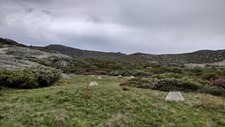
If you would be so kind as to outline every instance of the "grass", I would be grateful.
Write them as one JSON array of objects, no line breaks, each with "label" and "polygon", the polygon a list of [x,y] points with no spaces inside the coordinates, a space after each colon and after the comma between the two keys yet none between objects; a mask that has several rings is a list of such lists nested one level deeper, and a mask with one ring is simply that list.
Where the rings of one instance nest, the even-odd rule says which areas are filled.
[{"label": "grass", "polygon": [[[63,126],[82,127],[158,127],[196,127],[194,126],[203,127],[225,127],[225,108],[223,108],[223,98],[197,93],[183,93],[184,98],[186,99],[185,102],[168,102],[164,100],[167,93],[163,92],[134,88],[129,87],[125,89],[118,85],[128,79],[124,78],[110,77],[105,77],[102,79],[97,79],[97,77],[85,76],[76,76],[71,79],[62,80],[57,83],[58,86],[29,90],[22,90],[10,89],[0,91],[0,127],[22,127],[26,126],[35,127],[59,127]],[[91,81],[97,81],[100,86],[88,87],[88,86]]]}]

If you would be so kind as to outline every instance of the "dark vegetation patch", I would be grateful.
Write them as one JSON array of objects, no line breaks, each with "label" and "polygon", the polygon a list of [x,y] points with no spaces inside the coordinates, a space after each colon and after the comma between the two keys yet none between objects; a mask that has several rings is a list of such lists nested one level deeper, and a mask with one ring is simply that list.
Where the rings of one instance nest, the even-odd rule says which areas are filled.
[{"label": "dark vegetation patch", "polygon": [[210,94],[218,96],[222,96],[225,95],[225,79],[223,75],[217,76],[220,75],[215,72],[213,72],[207,73],[202,70],[201,74],[195,75],[188,75],[189,71],[185,74],[168,73],[160,74],[155,74],[151,76],[153,77],[144,78],[142,77],[131,79],[119,85],[123,86],[128,86],[140,88],[156,90],[163,91],[175,91],[194,92],[201,92]]}]

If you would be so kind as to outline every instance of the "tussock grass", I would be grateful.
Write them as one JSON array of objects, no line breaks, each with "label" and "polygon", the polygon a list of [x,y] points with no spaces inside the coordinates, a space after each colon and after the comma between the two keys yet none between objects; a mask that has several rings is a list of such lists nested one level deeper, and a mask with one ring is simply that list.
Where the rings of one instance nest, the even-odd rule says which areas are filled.
[{"label": "tussock grass", "polygon": [[[184,98],[186,99],[185,102],[166,102],[164,99],[167,93],[145,89],[132,88],[130,87],[125,90],[119,86],[120,83],[126,81],[126,78],[109,77],[105,77],[102,79],[97,79],[97,77],[85,76],[76,76],[71,79],[62,80],[57,83],[57,86],[30,90],[18,90],[12,89],[1,91],[0,100],[0,126],[4,127],[9,126],[23,127],[24,126],[41,126],[46,127],[50,126],[55,127],[67,126],[80,127],[117,127],[121,126],[130,127],[154,127],[159,126],[163,127],[184,126],[190,127],[193,126],[204,127],[225,126],[225,110],[223,107],[222,98],[199,93],[183,93]],[[100,86],[88,87],[88,86],[91,81],[97,81]]]}]

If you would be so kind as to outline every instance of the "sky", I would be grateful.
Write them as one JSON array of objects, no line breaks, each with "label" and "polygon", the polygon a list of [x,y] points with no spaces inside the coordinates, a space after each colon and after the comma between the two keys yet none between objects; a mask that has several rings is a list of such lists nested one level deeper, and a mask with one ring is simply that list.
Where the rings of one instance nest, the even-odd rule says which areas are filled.
[{"label": "sky", "polygon": [[51,44],[59,44],[82,49],[112,52],[120,52],[128,54],[138,52],[156,54],[181,53],[205,49],[211,49],[215,50],[220,49],[225,49],[225,0],[0,0],[0,37],[7,38],[29,45],[34,45],[43,46]]}]

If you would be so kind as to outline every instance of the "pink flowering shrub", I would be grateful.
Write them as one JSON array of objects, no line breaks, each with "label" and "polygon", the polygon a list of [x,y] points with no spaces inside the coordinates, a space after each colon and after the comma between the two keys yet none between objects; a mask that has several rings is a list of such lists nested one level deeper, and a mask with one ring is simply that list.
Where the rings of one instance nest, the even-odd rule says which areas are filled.
[{"label": "pink flowering shrub", "polygon": [[218,77],[214,79],[211,79],[210,84],[213,86],[221,87],[225,89],[225,79],[222,77]]}]

